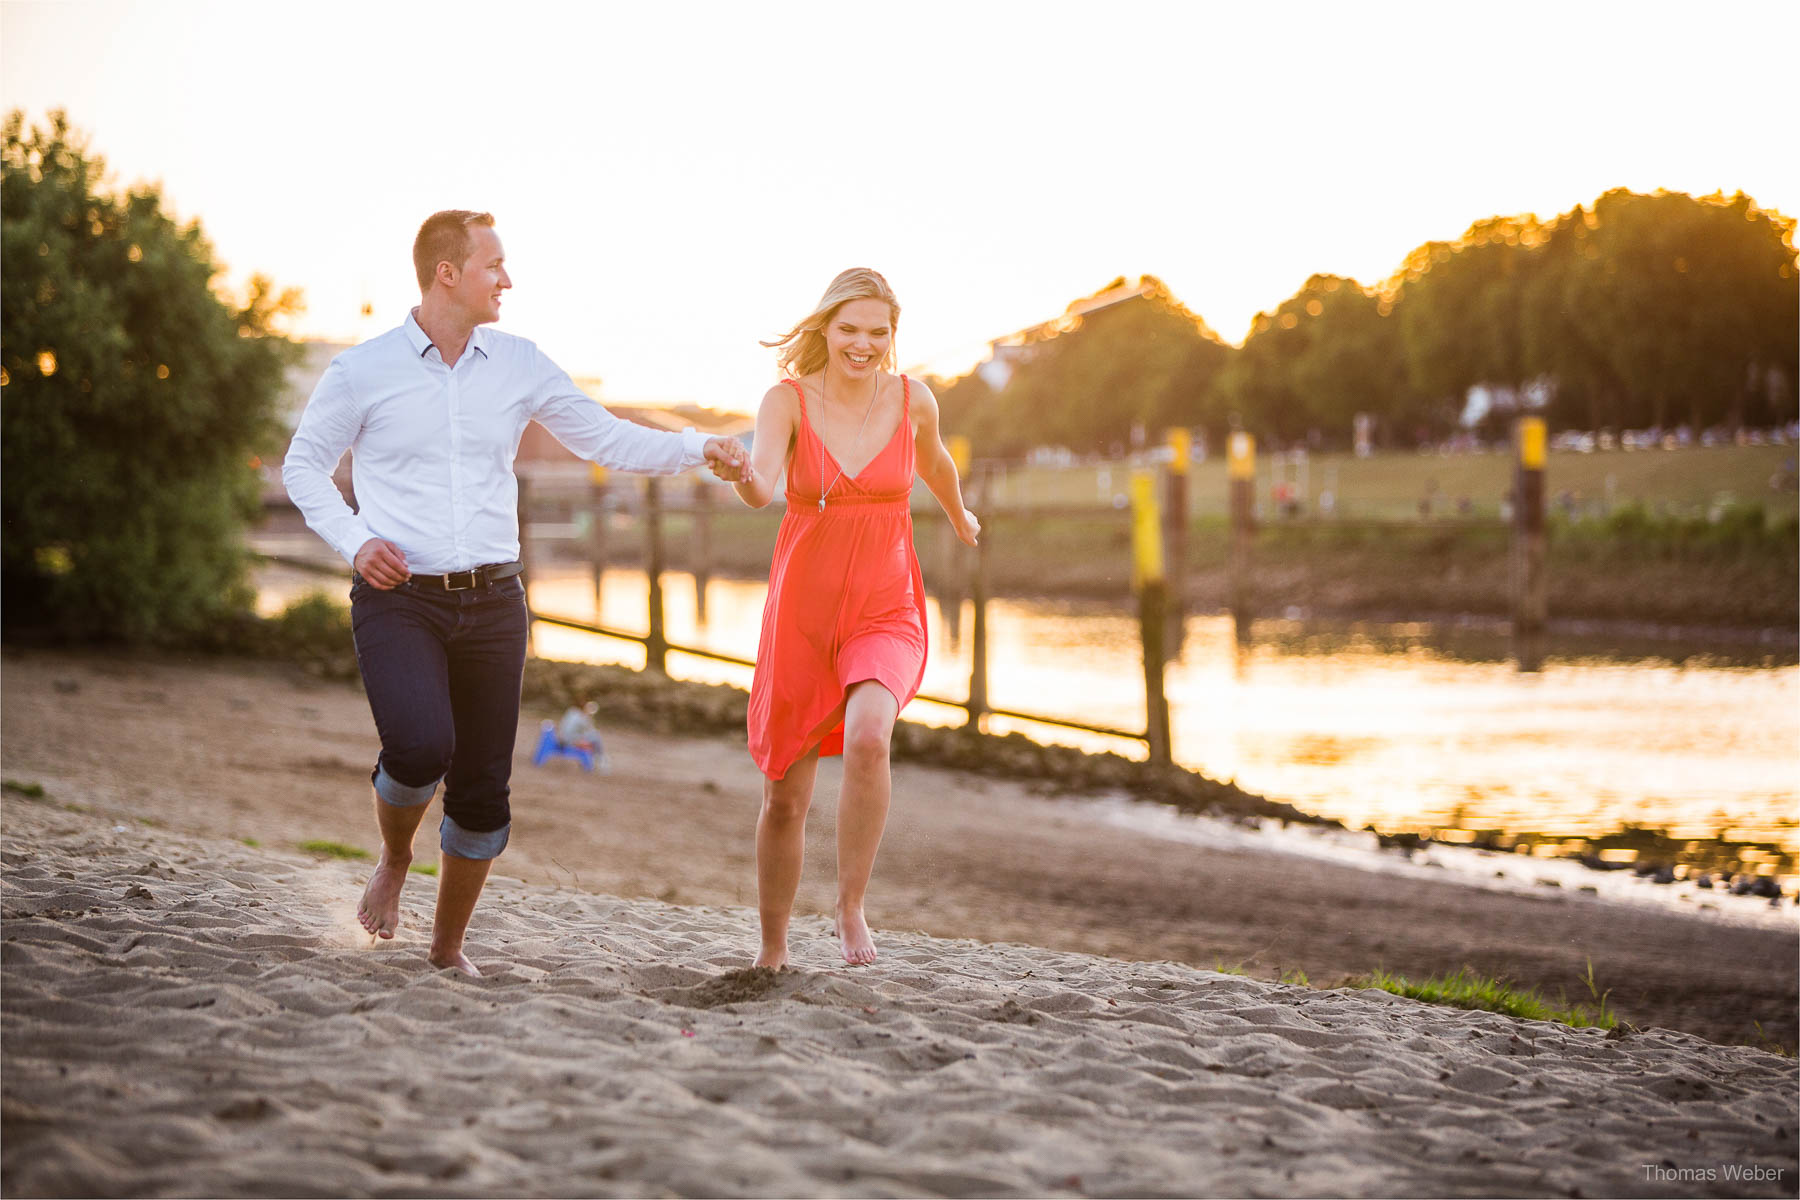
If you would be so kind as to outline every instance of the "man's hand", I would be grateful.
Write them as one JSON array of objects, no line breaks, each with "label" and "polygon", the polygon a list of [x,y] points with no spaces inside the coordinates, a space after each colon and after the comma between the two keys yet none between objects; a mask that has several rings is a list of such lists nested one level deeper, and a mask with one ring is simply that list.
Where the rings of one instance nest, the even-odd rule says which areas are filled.
[{"label": "man's hand", "polygon": [[749,452],[738,439],[715,436],[706,441],[704,451],[708,467],[716,477],[729,483],[750,482],[754,475]]},{"label": "man's hand", "polygon": [[378,538],[372,538],[361,546],[354,558],[353,567],[372,586],[380,590],[390,590],[410,577],[410,570],[401,550],[394,543]]}]

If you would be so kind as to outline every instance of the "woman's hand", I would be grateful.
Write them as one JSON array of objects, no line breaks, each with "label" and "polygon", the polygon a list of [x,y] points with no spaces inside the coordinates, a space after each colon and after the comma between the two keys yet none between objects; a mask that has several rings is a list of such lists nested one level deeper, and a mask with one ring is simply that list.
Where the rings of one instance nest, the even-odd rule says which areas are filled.
[{"label": "woman's hand", "polygon": [[715,436],[708,439],[705,445],[706,464],[715,476],[727,482],[750,482],[755,478],[750,455],[739,439]]},{"label": "woman's hand", "polygon": [[979,520],[966,506],[961,513],[961,519],[953,524],[954,529],[959,539],[967,545],[973,547],[977,545],[981,527]]}]

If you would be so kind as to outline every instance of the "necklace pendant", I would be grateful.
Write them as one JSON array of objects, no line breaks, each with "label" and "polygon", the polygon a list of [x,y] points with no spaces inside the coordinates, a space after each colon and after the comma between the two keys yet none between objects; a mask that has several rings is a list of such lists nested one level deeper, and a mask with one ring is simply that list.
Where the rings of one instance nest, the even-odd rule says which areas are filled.
[{"label": "necklace pendant", "polygon": [[825,498],[822,494],[818,502],[818,508],[820,512],[824,511],[826,506],[826,502]]}]

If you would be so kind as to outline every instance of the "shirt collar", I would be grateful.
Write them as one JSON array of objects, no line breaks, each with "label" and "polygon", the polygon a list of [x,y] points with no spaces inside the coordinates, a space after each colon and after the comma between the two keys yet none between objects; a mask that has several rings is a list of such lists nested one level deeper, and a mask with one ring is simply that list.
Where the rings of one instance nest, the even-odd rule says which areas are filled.
[{"label": "shirt collar", "polygon": [[[410,310],[402,326],[402,331],[413,349],[416,357],[423,358],[433,348],[433,342],[416,320],[416,308]],[[487,339],[484,328],[478,325],[471,333],[468,349],[486,358],[490,357],[485,344]]]}]

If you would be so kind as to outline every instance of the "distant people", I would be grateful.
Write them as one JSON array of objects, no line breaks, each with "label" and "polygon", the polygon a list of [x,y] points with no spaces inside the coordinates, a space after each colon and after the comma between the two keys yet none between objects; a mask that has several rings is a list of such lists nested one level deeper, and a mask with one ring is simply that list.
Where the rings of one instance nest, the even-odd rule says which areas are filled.
[{"label": "distant people", "polygon": [[[670,475],[704,463],[727,481],[741,479],[748,453],[734,439],[654,431],[612,417],[529,340],[482,328],[498,320],[503,292],[512,286],[492,215],[452,209],[429,216],[417,234],[412,256],[422,299],[399,327],[342,353],[331,362],[304,411],[283,466],[283,482],[311,528],[353,565],[352,618],[358,663],[382,746],[370,780],[383,849],[358,907],[359,921],[375,937],[393,938],[417,827],[440,782],[445,786],[438,896],[428,957],[433,966],[480,974],[464,953],[465,932],[493,861],[507,844],[510,827],[509,780],[518,721],[527,627],[512,458],[528,420],[537,420],[580,457],[624,470]],[[353,482],[359,508],[352,512],[330,479],[344,450],[353,449]]]},{"label": "distant people", "polygon": [[926,657],[925,591],[914,551],[910,499],[915,471],[944,509],[959,539],[974,546],[981,524],[964,505],[956,468],[940,437],[938,403],[925,385],[888,373],[900,307],[885,279],[870,269],[851,269],[837,275],[812,313],[775,342],[786,378],[765,393],[757,417],[751,470],[735,490],[752,508],[766,506],[785,467],[787,507],[774,552],[748,716],[749,750],[766,779],[755,839],[761,943],[754,965],[779,968],[788,962],[787,933],[803,863],[805,824],[821,754],[845,756],[837,824],[836,929],[845,963],[868,964],[878,955],[864,915],[864,902],[890,802],[889,744],[898,712],[918,692]]}]

